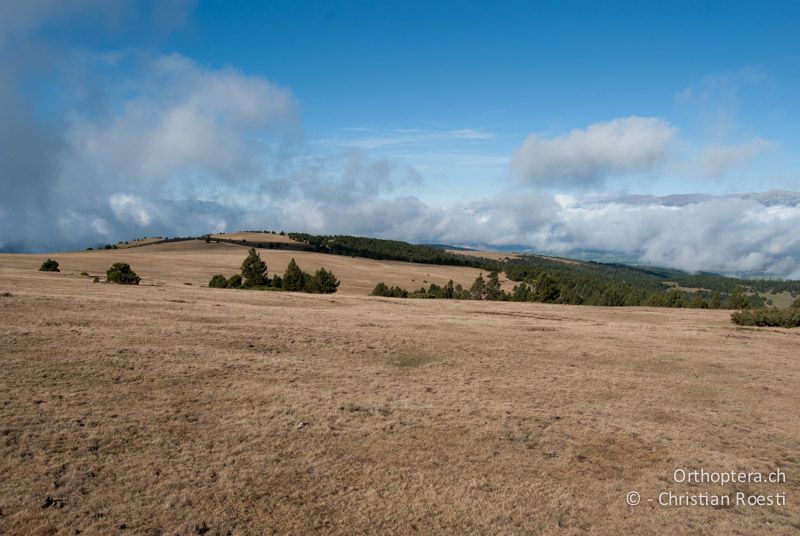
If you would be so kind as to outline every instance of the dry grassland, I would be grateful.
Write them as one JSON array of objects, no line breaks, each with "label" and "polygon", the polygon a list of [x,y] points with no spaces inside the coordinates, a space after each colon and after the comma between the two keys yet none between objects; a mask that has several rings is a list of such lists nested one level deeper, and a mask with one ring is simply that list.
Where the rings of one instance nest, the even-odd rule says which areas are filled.
[{"label": "dry grassland", "polygon": [[143,239],[127,241],[129,243],[119,242],[115,245],[120,249],[125,249],[134,247],[138,247],[159,242],[162,238],[153,237],[143,238]]},{"label": "dry grassland", "polygon": [[[275,250],[263,253],[272,271],[281,271],[292,255],[306,271],[324,264],[342,279],[341,293],[330,296],[201,288],[213,273],[235,273],[246,249],[222,244],[177,243],[121,250],[50,255],[61,263],[61,274],[35,271],[46,255],[0,255],[0,534],[420,534],[797,534],[800,529],[800,330],[740,328],[731,324],[725,311],[614,308],[364,297],[377,280],[409,287],[422,280],[470,283],[477,271],[463,268],[415,265]],[[665,508],[646,500],[666,492],[787,493],[788,506]],[[687,485],[671,482],[675,468],[764,471],[780,468],[788,475],[786,484]],[[79,272],[99,274],[115,260],[129,262],[144,279],[138,288],[94,283]],[[644,499],[640,507],[625,506],[625,493],[637,489]]]},{"label": "dry grassland", "polygon": [[209,238],[219,238],[233,240],[245,240],[251,242],[270,243],[300,244],[300,242],[294,240],[285,235],[257,232],[236,232],[234,233],[211,234]]},{"label": "dry grassland", "polygon": [[[238,273],[248,250],[245,246],[196,240],[161,244],[122,250],[101,250],[85,252],[49,254],[59,262],[61,272],[68,275],[78,275],[83,272],[104,277],[106,269],[115,261],[127,262],[143,279],[142,285],[167,286],[189,284],[197,286],[206,286],[213,274],[220,273],[229,276]],[[259,253],[268,266],[269,274],[282,274],[293,257],[303,271],[312,273],[321,267],[331,270],[341,280],[340,293],[367,296],[379,281],[411,290],[434,283],[441,285],[451,279],[468,288],[482,271],[473,268],[374,260],[291,250],[259,249]],[[49,255],[3,255],[3,266],[17,267],[24,272],[32,266],[36,269]],[[503,289],[511,290],[513,283],[501,277]]]}]

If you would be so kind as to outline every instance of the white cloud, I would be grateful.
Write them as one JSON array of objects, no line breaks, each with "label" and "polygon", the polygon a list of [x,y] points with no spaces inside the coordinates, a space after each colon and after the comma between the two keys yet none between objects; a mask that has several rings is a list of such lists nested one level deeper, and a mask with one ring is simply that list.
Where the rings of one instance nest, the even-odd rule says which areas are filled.
[{"label": "white cloud", "polygon": [[647,173],[659,168],[666,162],[670,145],[677,130],[662,119],[634,116],[590,125],[585,129],[572,131],[568,134],[550,139],[531,134],[515,154],[512,163],[512,171],[523,180],[533,185],[550,186],[584,186],[601,184],[606,177],[642,173]]},{"label": "white cloud", "polygon": [[718,144],[707,146],[703,151],[701,155],[702,172],[704,176],[712,178],[724,177],[734,170],[740,170],[756,160],[759,156],[773,147],[772,142],[759,138],[755,138],[747,142],[739,144],[727,145]]},{"label": "white cloud", "polygon": [[112,71],[122,64],[136,68],[134,78],[125,82],[126,99],[119,106],[119,112],[104,118],[82,116],[74,119],[68,137],[78,157],[86,160],[99,174],[137,181],[162,182],[177,173],[198,173],[226,180],[247,179],[259,173],[261,166],[258,160],[258,135],[272,126],[290,124],[296,117],[296,103],[290,91],[261,78],[244,75],[232,69],[212,70],[206,69],[187,58],[176,54],[153,58],[130,54],[111,58]]},{"label": "white cloud", "polygon": [[[180,55],[150,56],[133,50],[100,56],[63,57],[65,77],[52,87],[50,106],[66,105],[52,122],[40,117],[37,104],[23,92],[25,74],[6,64],[0,64],[0,101],[0,162],[0,249],[34,249],[79,247],[149,234],[180,235],[247,228],[263,228],[358,234],[417,241],[522,245],[555,253],[592,249],[623,254],[644,262],[686,269],[732,272],[753,270],[800,277],[800,197],[783,193],[731,197],[691,196],[669,199],[599,201],[574,195],[552,197],[523,191],[453,206],[432,206],[399,191],[401,186],[421,180],[416,170],[387,158],[372,158],[362,150],[314,156],[296,142],[301,117],[290,90],[231,68],[211,69]],[[629,117],[595,125],[555,138],[529,137],[514,157],[514,171],[534,185],[593,185],[611,176],[653,172],[665,163],[677,129],[658,118]],[[455,130],[362,131],[337,145],[371,147],[482,142],[493,134],[470,128]],[[766,141],[757,139],[739,146],[720,142],[707,156],[709,174],[722,173],[767,149]],[[40,26],[47,2],[14,20],[0,18],[0,41]]]},{"label": "white cloud", "polygon": [[768,194],[754,194],[718,197],[701,196],[696,199],[686,195],[685,202],[675,203],[673,199],[652,197],[636,200],[587,201],[561,207],[547,233],[537,241],[524,241],[542,250],[565,254],[572,251],[593,250],[619,254],[649,265],[672,267],[690,271],[708,271],[732,274],[754,272],[796,277],[800,276],[800,238],[791,230],[800,225],[800,194],[775,192]]},{"label": "white cloud", "polygon": [[275,224],[314,232],[359,234],[424,242],[463,244],[527,246],[537,251],[565,255],[581,251],[607,252],[650,265],[670,267],[691,271],[708,271],[731,274],[758,272],[785,277],[800,277],[800,237],[793,231],[800,226],[800,194],[776,193],[720,197],[702,196],[695,198],[688,196],[677,204],[674,199],[651,197],[645,200],[603,200],[529,194],[501,197],[459,206],[435,207],[409,197],[380,198],[362,197],[345,204],[317,202],[302,198],[287,206],[275,206],[269,209]]},{"label": "white cloud", "polygon": [[110,196],[109,203],[112,211],[118,220],[130,220],[140,226],[147,226],[154,220],[144,201],[140,197],[122,193],[115,193]]}]

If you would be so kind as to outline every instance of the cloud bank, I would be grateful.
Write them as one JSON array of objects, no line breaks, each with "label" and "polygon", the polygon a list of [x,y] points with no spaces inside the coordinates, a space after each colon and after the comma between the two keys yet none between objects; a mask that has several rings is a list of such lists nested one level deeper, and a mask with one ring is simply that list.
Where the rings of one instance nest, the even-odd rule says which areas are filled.
[{"label": "cloud bank", "polygon": [[[100,54],[89,51],[48,52],[20,37],[43,22],[36,18],[54,3],[40,2],[0,25],[0,94],[0,251],[40,251],[78,248],[142,236],[173,236],[242,229],[277,229],[356,234],[413,241],[513,247],[563,255],[590,250],[615,253],[646,264],[729,273],[763,273],[800,278],[800,194],[781,192],[727,196],[702,195],[602,197],[588,192],[619,176],[656,174],[668,162],[678,130],[663,119],[634,116],[591,125],[558,137],[529,136],[513,156],[512,170],[523,182],[512,191],[467,203],[434,206],[408,194],[408,187],[426,180],[419,170],[391,159],[371,157],[370,150],[387,145],[423,143],[446,139],[487,140],[495,135],[481,130],[408,130],[359,133],[355,149],[350,140],[320,153],[303,136],[301,107],[290,89],[230,67],[210,68],[178,54],[159,55],[132,49]],[[756,137],[746,144],[717,143],[705,149],[701,160],[705,175],[718,177],[750,162],[771,145]],[[36,86],[36,69],[56,72],[44,87]],[[38,58],[31,67],[19,58]]]},{"label": "cloud bank", "polygon": [[526,182],[540,186],[568,187],[573,186],[600,186],[606,178],[612,175],[627,175],[637,173],[646,173],[659,169],[667,160],[669,146],[677,131],[663,119],[633,116],[589,125],[586,129],[573,131],[568,134],[549,139],[534,135],[529,136],[515,154],[512,163],[513,172]]},{"label": "cloud bank", "polygon": [[[578,196],[554,195],[531,188],[459,205],[435,207],[403,192],[405,186],[424,180],[416,169],[354,149],[320,155],[309,151],[302,134],[300,107],[290,90],[230,68],[208,69],[181,55],[154,56],[133,51],[73,57],[74,72],[89,72],[92,76],[64,82],[65,94],[76,95],[64,110],[58,130],[40,121],[25,99],[7,87],[0,89],[0,124],[7,134],[1,155],[0,250],[36,250],[76,248],[145,235],[182,235],[241,229],[282,229],[326,233],[360,234],[422,242],[515,246],[558,255],[590,250],[615,253],[646,264],[733,274],[754,272],[800,278],[800,240],[794,231],[800,227],[800,195],[780,192],[722,197],[706,195],[601,197],[586,193]],[[525,177],[539,185],[569,181],[596,183],[608,175],[647,171],[662,163],[676,130],[660,119],[634,117],[595,125],[551,140],[529,137],[515,157],[515,165],[527,170]],[[759,151],[765,146],[759,139],[750,147],[719,150],[717,167],[740,152]]]}]

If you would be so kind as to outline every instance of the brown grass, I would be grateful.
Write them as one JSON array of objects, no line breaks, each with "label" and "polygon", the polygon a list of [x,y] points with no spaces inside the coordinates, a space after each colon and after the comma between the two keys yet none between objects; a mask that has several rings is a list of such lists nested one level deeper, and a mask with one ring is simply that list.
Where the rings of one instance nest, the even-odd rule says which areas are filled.
[{"label": "brown grass", "polygon": [[234,233],[228,233],[214,234],[210,235],[210,238],[221,238],[233,240],[241,240],[243,239],[250,242],[298,244],[300,243],[285,235],[257,232],[236,232]]},{"label": "brown grass", "polygon": [[154,237],[148,237],[143,239],[135,240],[130,240],[127,244],[124,242],[118,242],[116,245],[118,249],[125,249],[129,248],[138,247],[158,242],[162,240],[162,238]]},{"label": "brown grass", "polygon": [[[361,295],[379,278],[390,284],[427,277],[471,279],[473,271],[274,251],[264,255],[272,269],[294,256],[306,271],[321,263],[342,277],[343,293],[325,296],[200,288],[213,272],[234,273],[246,250],[238,246],[178,243],[125,250],[52,255],[62,266],[61,274],[36,271],[44,255],[0,255],[0,306],[0,534],[166,534],[245,534],[796,534],[800,527],[800,455],[799,330],[735,328],[724,311],[591,307],[372,298]],[[671,483],[672,470],[683,467],[713,470],[785,470],[786,485],[739,485],[724,490],[787,492],[789,507],[667,509],[645,502],[636,509],[625,505],[625,493],[635,488],[647,499],[662,491],[717,490]],[[93,283],[79,272],[100,273],[114,260],[129,262],[144,279],[139,288]],[[39,507],[47,495],[62,503]]]},{"label": "brown grass", "polygon": [[[143,278],[142,285],[172,286],[187,283],[197,286],[206,286],[212,275],[219,273],[229,276],[240,271],[241,262],[247,256],[247,247],[224,243],[206,243],[201,240],[160,244],[131,249],[49,254],[58,261],[61,272],[66,275],[78,275],[83,272],[104,277],[106,269],[115,262],[127,262]],[[259,249],[259,253],[268,266],[269,273],[282,275],[292,257],[304,271],[312,273],[321,267],[331,270],[341,280],[340,293],[367,296],[379,281],[413,290],[431,283],[446,284],[450,278],[468,288],[482,271],[471,268],[407,263],[395,261],[383,261],[299,251]],[[44,255],[4,255],[4,265],[27,272],[31,264],[38,262],[37,268],[48,256]],[[514,283],[501,278],[504,288],[510,290]]]}]

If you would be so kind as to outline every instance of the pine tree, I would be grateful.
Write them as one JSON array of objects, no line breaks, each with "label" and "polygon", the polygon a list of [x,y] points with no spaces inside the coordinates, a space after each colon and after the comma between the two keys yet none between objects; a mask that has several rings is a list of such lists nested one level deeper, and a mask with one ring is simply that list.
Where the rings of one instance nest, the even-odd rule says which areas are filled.
[{"label": "pine tree", "polygon": [[526,282],[521,282],[520,284],[515,286],[513,290],[512,299],[513,301],[524,302],[529,300],[531,292],[531,288]]},{"label": "pine tree", "polygon": [[455,292],[454,283],[452,279],[450,279],[444,288],[442,297],[446,299],[453,299],[455,296]]},{"label": "pine tree", "polygon": [[310,279],[308,286],[310,292],[327,294],[336,292],[340,283],[335,277],[333,273],[322,268],[320,268]]},{"label": "pine tree", "polygon": [[709,306],[709,308],[714,309],[720,309],[721,307],[721,297],[719,292],[714,292],[712,295],[711,300]]},{"label": "pine tree", "polygon": [[267,265],[261,259],[255,248],[250,248],[248,256],[243,262],[241,266],[241,274],[244,280],[244,286],[249,287],[266,285],[267,281]]},{"label": "pine tree", "polygon": [[456,284],[455,288],[454,289],[454,298],[459,299],[468,299],[468,296],[465,296],[465,292],[461,284]]},{"label": "pine tree", "polygon": [[486,300],[498,300],[502,299],[502,292],[499,280],[498,272],[494,271],[490,273],[487,283],[486,282],[485,288]]},{"label": "pine tree", "polygon": [[282,284],[282,289],[289,291],[305,291],[307,283],[307,276],[299,267],[293,258],[292,258],[284,274]]},{"label": "pine tree", "polygon": [[560,295],[560,291],[556,280],[547,272],[543,271],[538,276],[535,283],[534,297],[536,301],[547,303],[552,303],[557,301]]},{"label": "pine tree", "polygon": [[427,297],[430,298],[437,299],[442,297],[442,287],[441,287],[435,283],[431,283],[427,292]]},{"label": "pine tree", "polygon": [[468,293],[469,299],[474,300],[482,300],[486,299],[485,281],[481,273],[476,279],[473,284]]},{"label": "pine tree", "polygon": [[740,287],[737,287],[731,295],[729,299],[729,309],[746,309],[749,304],[749,300]]}]

